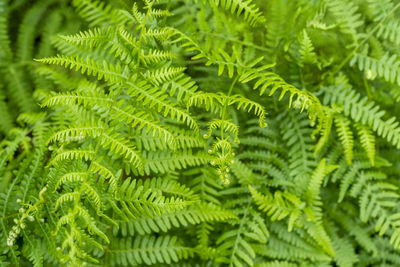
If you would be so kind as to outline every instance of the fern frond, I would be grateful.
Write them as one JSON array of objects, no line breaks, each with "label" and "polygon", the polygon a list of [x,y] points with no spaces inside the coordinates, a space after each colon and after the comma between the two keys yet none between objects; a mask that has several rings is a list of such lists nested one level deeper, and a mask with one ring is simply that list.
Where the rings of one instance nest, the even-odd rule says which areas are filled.
[{"label": "fern frond", "polygon": [[[137,180],[126,179],[120,187],[119,191],[117,194],[117,199],[116,203],[111,202],[113,208],[119,216],[126,220],[127,218],[136,219],[138,216],[145,215],[151,218],[155,216],[183,209],[191,202],[178,198],[166,198],[158,192],[152,192],[151,188],[146,188],[138,183]],[[118,202],[121,206],[121,208],[117,207]]]},{"label": "fern frond", "polygon": [[112,7],[112,6],[100,1],[93,0],[74,0],[72,3],[76,8],[79,14],[87,20],[90,24],[90,26],[94,26],[112,24],[117,24],[115,25],[123,24],[129,21],[125,14],[119,10]]},{"label": "fern frond", "polygon": [[194,154],[191,150],[182,150],[184,151],[175,152],[173,158],[170,151],[162,151],[143,153],[144,163],[144,173],[148,175],[153,172],[156,173],[164,173],[178,169],[184,168],[188,166],[198,166],[206,163],[210,160],[210,156],[206,154],[202,153],[198,153]]},{"label": "fern frond", "polygon": [[350,62],[350,66],[357,64],[360,71],[364,71],[367,79],[375,79],[377,76],[390,83],[394,83],[395,84],[400,85],[400,60],[396,54],[392,54],[386,53],[382,58],[378,59],[373,58],[365,54],[357,53]]},{"label": "fern frond", "polygon": [[263,212],[266,212],[268,216],[270,216],[272,221],[278,220],[282,220],[290,215],[289,221],[288,228],[289,233],[295,225],[301,214],[301,210],[305,207],[305,203],[300,200],[296,195],[291,194],[288,192],[284,192],[277,191],[272,195],[266,196],[256,191],[253,187],[249,186],[249,189],[253,198],[255,202]]},{"label": "fern frond", "polygon": [[123,71],[121,66],[118,64],[114,66],[114,65],[105,61],[101,63],[94,60],[89,57],[85,59],[78,56],[59,56],[40,59],[36,61],[44,63],[63,66],[66,68],[75,69],[73,70],[77,71],[81,70],[81,73],[96,76],[99,80],[103,79],[111,82],[116,83],[127,78],[126,71]]},{"label": "fern frond", "polygon": [[189,248],[182,246],[176,237],[165,236],[161,236],[157,238],[153,236],[143,236],[143,237],[120,239],[115,246],[110,249],[110,253],[111,261],[120,266],[134,266],[146,264],[146,265],[159,264],[170,264],[174,262],[177,262],[181,259],[186,259],[193,256],[193,251]]},{"label": "fern frond", "polygon": [[187,68],[181,67],[164,67],[158,69],[154,71],[148,71],[143,74],[142,74],[144,78],[150,81],[157,86],[171,80],[181,74]]},{"label": "fern frond", "polygon": [[166,100],[167,95],[166,95],[159,91],[157,87],[152,87],[144,81],[140,81],[136,83],[129,82],[127,83],[130,87],[127,93],[133,97],[136,97],[138,101],[143,100],[143,104],[151,107],[155,107],[160,112],[162,111],[163,116],[169,116],[173,119],[180,121],[186,124],[197,132],[199,130],[196,121],[186,112],[182,110],[174,104]]},{"label": "fern frond", "polygon": [[349,35],[353,38],[354,42],[357,42],[359,38],[357,29],[364,23],[361,17],[361,14],[357,13],[358,9],[357,5],[353,3],[347,1],[341,0],[334,0],[327,3],[328,8],[333,14],[336,18],[339,27],[342,32]]},{"label": "fern frond", "polygon": [[175,136],[167,129],[152,119],[149,115],[142,111],[137,111],[134,109],[127,106],[123,107],[113,106],[112,109],[112,114],[115,118],[119,120],[124,121],[132,127],[136,127],[139,130],[145,128],[145,132],[147,133],[151,131],[153,137],[158,137],[163,139],[172,149],[176,148],[176,143],[177,141]]},{"label": "fern frond", "polygon": [[[266,21],[261,11],[257,8],[255,4],[252,3],[252,0],[241,1],[239,0],[229,0],[225,1],[215,0],[208,0],[208,2],[212,5],[216,7],[221,7],[230,12],[238,16],[242,15],[247,22],[251,25],[254,26],[258,24],[261,24]],[[207,0],[203,0],[204,3]]]},{"label": "fern frond", "polygon": [[352,161],[353,153],[354,139],[353,134],[350,128],[350,122],[346,117],[342,116],[335,116],[335,122],[339,138],[342,144],[346,158],[347,163],[350,165]]},{"label": "fern frond", "polygon": [[68,160],[81,159],[86,160],[93,159],[93,158],[95,155],[95,151],[91,149],[86,150],[82,149],[76,149],[74,150],[61,151],[51,160],[50,165],[53,165],[61,161]]},{"label": "fern frond", "polygon": [[130,142],[119,135],[119,134],[114,132],[113,129],[109,129],[108,132],[102,134],[100,138],[101,144],[105,147],[109,149],[114,153],[121,155],[123,158],[128,160],[133,166],[139,170],[139,171],[143,169],[143,163],[141,158],[139,154],[134,150],[135,148]]},{"label": "fern frond", "polygon": [[384,24],[377,30],[376,35],[378,37],[387,40],[389,40],[394,43],[398,45],[400,44],[400,33],[399,35],[400,27],[400,21],[396,20],[389,20],[388,22]]},{"label": "fern frond", "polygon": [[301,109],[302,112],[305,108],[306,109],[311,120],[311,123],[315,123],[318,118],[320,124],[325,121],[325,115],[321,105],[318,99],[312,94],[306,91],[299,90],[293,86],[288,84],[280,77],[274,73],[264,71],[265,67],[261,67],[259,68],[253,69],[243,73],[240,78],[241,83],[246,83],[256,79],[253,89],[260,89],[260,97],[269,87],[273,87],[270,90],[269,96],[272,96],[278,89],[282,90],[279,97],[281,101],[288,91],[289,93],[289,108],[293,106],[295,108]]},{"label": "fern frond", "polygon": [[394,117],[387,120],[384,119],[385,111],[381,110],[374,102],[368,102],[367,97],[362,97],[347,85],[342,83],[339,88],[326,88],[329,95],[325,98],[331,103],[343,106],[344,115],[345,115],[351,118],[355,121],[368,126],[380,136],[384,138],[394,146],[398,148],[400,147],[400,129],[399,124]]},{"label": "fern frond", "polygon": [[102,29],[104,28],[96,28],[87,30],[74,35],[60,35],[57,37],[62,39],[68,43],[78,46],[88,47],[89,48],[93,48],[97,47],[102,44],[103,44],[107,41],[112,39],[115,33],[113,27]]}]

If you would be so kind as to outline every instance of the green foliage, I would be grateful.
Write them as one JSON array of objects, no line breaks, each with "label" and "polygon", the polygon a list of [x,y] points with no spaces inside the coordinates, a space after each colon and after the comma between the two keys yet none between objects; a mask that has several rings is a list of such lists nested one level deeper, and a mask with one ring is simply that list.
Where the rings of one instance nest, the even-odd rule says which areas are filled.
[{"label": "green foliage", "polygon": [[168,0],[49,0],[0,0],[0,229],[0,266],[290,266],[400,266],[400,215],[399,208],[400,142],[399,103],[400,97],[400,2],[396,0],[377,1],[323,0]]}]

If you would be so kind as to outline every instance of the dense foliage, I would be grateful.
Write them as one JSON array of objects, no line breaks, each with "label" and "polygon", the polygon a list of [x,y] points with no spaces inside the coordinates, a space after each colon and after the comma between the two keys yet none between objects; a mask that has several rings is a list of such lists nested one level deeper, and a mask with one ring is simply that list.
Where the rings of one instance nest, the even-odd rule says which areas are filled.
[{"label": "dense foliage", "polygon": [[68,0],[0,0],[0,137],[0,266],[257,266],[261,267],[306,266],[400,266],[400,122],[400,0]]}]

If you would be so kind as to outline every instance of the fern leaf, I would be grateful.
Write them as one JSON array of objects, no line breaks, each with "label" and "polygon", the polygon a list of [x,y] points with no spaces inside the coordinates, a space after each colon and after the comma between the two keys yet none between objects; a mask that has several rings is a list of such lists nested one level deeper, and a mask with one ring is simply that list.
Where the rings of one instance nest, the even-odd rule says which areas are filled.
[{"label": "fern leaf", "polygon": [[350,129],[350,122],[346,117],[342,116],[335,116],[335,122],[338,134],[343,147],[345,156],[346,156],[346,160],[349,165],[351,165],[352,158],[353,156],[353,152],[354,140],[352,131]]},{"label": "fern leaf", "polygon": [[[238,0],[228,0],[224,1],[216,0],[208,0],[209,3],[217,7],[221,6],[221,7],[230,12],[238,16],[242,15],[247,22],[251,25],[261,24],[266,21],[262,14],[257,7],[256,7],[254,3],[253,5],[251,0],[242,1]],[[207,0],[203,0],[204,3]]]}]

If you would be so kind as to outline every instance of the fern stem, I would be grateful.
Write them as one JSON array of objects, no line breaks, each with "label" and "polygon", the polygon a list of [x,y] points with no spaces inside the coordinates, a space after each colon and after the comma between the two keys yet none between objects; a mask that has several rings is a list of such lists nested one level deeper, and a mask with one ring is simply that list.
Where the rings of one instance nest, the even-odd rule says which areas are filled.
[{"label": "fern stem", "polygon": [[[239,76],[236,76],[232,82],[228,92],[227,96],[225,100],[223,109],[221,115],[221,120],[223,120],[225,119],[225,115],[227,107],[227,103],[235,85],[238,80]],[[223,140],[224,136],[224,130],[222,126],[221,128],[221,137]]]},{"label": "fern stem", "polygon": [[367,95],[368,99],[370,99],[370,101],[373,97],[368,83],[366,79],[364,78],[363,77],[363,81]]}]

